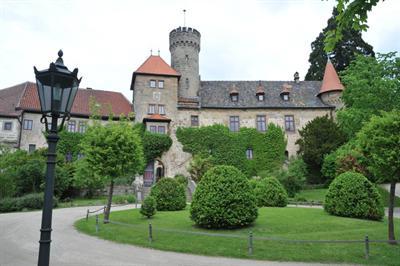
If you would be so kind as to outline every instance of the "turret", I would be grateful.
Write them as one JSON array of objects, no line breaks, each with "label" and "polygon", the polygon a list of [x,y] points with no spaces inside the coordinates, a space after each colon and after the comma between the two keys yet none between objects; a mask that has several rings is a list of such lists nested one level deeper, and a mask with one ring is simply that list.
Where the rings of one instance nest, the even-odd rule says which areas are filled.
[{"label": "turret", "polygon": [[171,31],[169,35],[171,58],[171,66],[182,75],[179,82],[178,96],[190,98],[197,97],[200,85],[199,66],[200,39],[201,37],[200,33],[195,29],[188,27],[180,27]]},{"label": "turret", "polygon": [[324,103],[339,108],[343,107],[343,104],[341,100],[342,90],[343,92],[344,87],[341,82],[335,69],[329,58],[328,58],[321,87],[318,95]]}]

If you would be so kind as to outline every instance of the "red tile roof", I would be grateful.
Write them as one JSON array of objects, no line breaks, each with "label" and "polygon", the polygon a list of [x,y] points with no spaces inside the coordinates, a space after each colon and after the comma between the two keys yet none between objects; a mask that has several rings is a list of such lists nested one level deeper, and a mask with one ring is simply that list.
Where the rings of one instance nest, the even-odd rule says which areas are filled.
[{"label": "red tile roof", "polygon": [[153,114],[148,116],[143,119],[143,122],[149,121],[164,122],[170,122],[171,120],[171,119],[165,116],[158,114]]},{"label": "red tile roof", "polygon": [[335,91],[342,91],[344,88],[333,65],[329,59],[326,65],[325,71],[322,83],[322,85],[318,94],[319,95],[326,92]]},{"label": "red tile roof", "polygon": [[[104,117],[108,117],[110,108],[108,107],[111,106],[111,112],[117,117],[122,114],[127,116],[132,110],[132,105],[121,93],[117,92],[97,90],[87,89],[79,89],[73,104],[71,112],[71,115],[84,116],[90,116],[89,105],[90,97],[93,97],[97,103],[101,104],[100,114]],[[20,92],[17,99],[16,97],[13,101],[15,104],[14,109],[21,110],[33,111],[35,112],[40,111],[40,104],[35,82],[27,82],[7,89],[0,90],[0,97],[5,90],[14,90],[15,93]]]},{"label": "red tile roof", "polygon": [[170,66],[159,56],[157,56],[151,55],[151,56],[146,59],[146,61],[133,73],[140,74],[149,74],[160,75],[175,76],[179,76],[181,75]]},{"label": "red tile roof", "polygon": [[22,111],[16,110],[16,108],[19,103],[21,96],[24,92],[28,82],[27,82],[20,84],[7,88],[0,90],[0,116],[14,117],[18,117],[21,112]]}]

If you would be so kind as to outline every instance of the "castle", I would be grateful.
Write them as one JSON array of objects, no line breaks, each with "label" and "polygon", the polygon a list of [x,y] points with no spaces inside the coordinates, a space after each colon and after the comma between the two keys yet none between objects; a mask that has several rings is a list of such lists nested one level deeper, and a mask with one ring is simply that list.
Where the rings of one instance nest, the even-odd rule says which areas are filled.
[{"label": "castle", "polygon": [[192,155],[182,151],[182,145],[176,140],[176,131],[178,127],[194,127],[221,124],[228,126],[231,131],[238,131],[240,127],[252,127],[262,132],[268,130],[268,123],[274,123],[282,127],[286,131],[287,142],[286,157],[295,155],[297,150],[295,143],[299,136],[298,130],[316,117],[326,115],[333,116],[336,109],[342,107],[340,97],[344,88],[331,62],[328,60],[323,81],[300,81],[297,71],[292,81],[202,81],[199,74],[200,32],[190,27],[180,27],[171,31],[169,35],[169,47],[171,55],[171,67],[159,56],[152,55],[133,73],[131,87],[133,94],[133,110],[136,116],[136,122],[143,122],[147,130],[157,133],[170,135],[173,141],[171,148],[163,156],[148,164],[144,176],[144,186],[150,186],[156,178],[178,174],[187,174],[187,167]]}]

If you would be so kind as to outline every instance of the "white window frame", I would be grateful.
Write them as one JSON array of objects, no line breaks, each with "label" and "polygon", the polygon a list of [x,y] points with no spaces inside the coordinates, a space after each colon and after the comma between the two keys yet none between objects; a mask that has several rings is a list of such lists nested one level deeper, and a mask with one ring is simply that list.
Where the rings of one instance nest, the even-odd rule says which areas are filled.
[{"label": "white window frame", "polygon": [[24,119],[23,122],[23,130],[32,130],[33,126],[33,120],[28,119]]},{"label": "white window frame", "polygon": [[164,87],[164,80],[158,80],[158,88],[163,89]]},{"label": "white window frame", "polygon": [[156,88],[156,80],[150,80],[149,83],[149,87],[152,88]]}]

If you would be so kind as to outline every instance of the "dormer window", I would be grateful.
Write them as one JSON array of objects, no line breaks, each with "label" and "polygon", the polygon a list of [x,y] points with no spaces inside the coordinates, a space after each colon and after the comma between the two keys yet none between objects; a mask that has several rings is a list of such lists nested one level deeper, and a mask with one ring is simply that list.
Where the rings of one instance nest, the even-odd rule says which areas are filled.
[{"label": "dormer window", "polygon": [[233,94],[229,95],[231,96],[231,101],[234,102],[238,102],[238,94]]},{"label": "dormer window", "polygon": [[258,94],[257,97],[258,101],[264,101],[264,94]]},{"label": "dormer window", "polygon": [[230,90],[230,97],[232,102],[238,102],[239,93],[235,86],[234,84]]},{"label": "dormer window", "polygon": [[284,101],[288,101],[289,99],[289,94],[283,94],[283,99]]},{"label": "dormer window", "polygon": [[264,101],[265,97],[265,91],[263,86],[261,85],[261,81],[259,81],[259,83],[256,89],[256,94],[257,100],[261,102],[262,101]]}]

